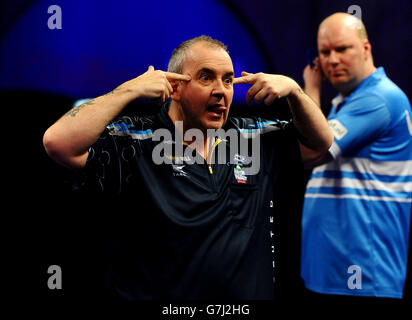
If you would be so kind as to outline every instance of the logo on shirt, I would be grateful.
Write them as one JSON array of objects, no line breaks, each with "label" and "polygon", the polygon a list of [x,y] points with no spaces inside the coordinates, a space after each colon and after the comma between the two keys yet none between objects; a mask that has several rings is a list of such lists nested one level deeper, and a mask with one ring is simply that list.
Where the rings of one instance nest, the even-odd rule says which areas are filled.
[{"label": "logo on shirt", "polygon": [[335,138],[339,140],[343,138],[347,133],[348,132],[346,128],[342,123],[335,119],[331,119],[333,120],[329,120],[328,123],[335,137]]},{"label": "logo on shirt", "polygon": [[243,183],[243,184],[247,183],[247,177],[244,170],[243,171],[243,166],[246,161],[247,160],[245,156],[239,154],[235,154],[233,160],[236,165],[234,168],[234,174],[235,178],[238,183]]},{"label": "logo on shirt", "polygon": [[189,174],[183,170],[185,166],[185,165],[172,164],[172,167],[174,172],[174,176],[186,176]]}]

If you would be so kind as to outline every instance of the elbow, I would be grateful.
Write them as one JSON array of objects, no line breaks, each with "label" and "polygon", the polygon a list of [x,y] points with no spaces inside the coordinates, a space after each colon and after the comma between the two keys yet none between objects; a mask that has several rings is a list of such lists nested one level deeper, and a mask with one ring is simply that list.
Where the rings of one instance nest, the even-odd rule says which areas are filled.
[{"label": "elbow", "polygon": [[332,134],[332,136],[325,138],[325,139],[322,144],[321,144],[317,150],[318,156],[319,157],[323,157],[329,153],[329,150],[332,145],[334,139]]},{"label": "elbow", "polygon": [[44,133],[43,138],[43,147],[50,158],[55,159],[59,154],[58,150],[59,150],[58,146],[59,144],[52,131],[52,128],[50,128]]},{"label": "elbow", "polygon": [[332,160],[333,159],[329,152],[327,151],[324,153],[313,153],[310,155],[305,154],[307,155],[302,154],[302,159],[303,165],[305,169],[312,169],[317,166],[324,164]]},{"label": "elbow", "polygon": [[55,133],[52,126],[43,134],[43,145],[46,152],[49,157],[59,164],[73,170],[78,170],[84,167],[86,161],[83,161],[84,157],[75,156],[70,154],[67,147],[64,139],[60,138],[56,132]]},{"label": "elbow", "polygon": [[329,153],[329,150],[332,145],[334,140],[334,136],[331,130],[328,128],[329,130],[325,131],[323,135],[313,144],[311,145],[307,145],[308,148],[312,149],[314,155],[315,153],[316,157],[317,158],[322,158]]},{"label": "elbow", "polygon": [[326,141],[322,144],[317,144],[316,148],[306,146],[301,143],[300,146],[301,155],[305,170],[306,169],[311,169],[317,166],[328,162],[332,160],[332,157],[329,151],[331,144],[332,146],[333,138],[330,143]]}]

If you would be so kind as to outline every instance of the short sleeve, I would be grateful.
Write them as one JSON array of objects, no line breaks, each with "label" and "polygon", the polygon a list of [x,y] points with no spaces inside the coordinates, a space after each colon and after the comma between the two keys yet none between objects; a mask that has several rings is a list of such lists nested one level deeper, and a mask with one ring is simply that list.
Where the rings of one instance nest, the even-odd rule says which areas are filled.
[{"label": "short sleeve", "polygon": [[116,192],[120,187],[120,180],[119,176],[120,166],[118,159],[118,143],[115,137],[109,134],[107,127],[99,138],[89,149],[89,155],[85,166],[81,172],[81,180],[82,191],[93,192]]},{"label": "short sleeve", "polygon": [[333,157],[346,156],[350,155],[368,145],[387,130],[391,122],[391,118],[390,113],[383,99],[377,96],[364,96],[352,101],[348,104],[342,106],[340,111],[328,117],[328,122],[334,134],[334,142],[330,150],[329,150]]}]

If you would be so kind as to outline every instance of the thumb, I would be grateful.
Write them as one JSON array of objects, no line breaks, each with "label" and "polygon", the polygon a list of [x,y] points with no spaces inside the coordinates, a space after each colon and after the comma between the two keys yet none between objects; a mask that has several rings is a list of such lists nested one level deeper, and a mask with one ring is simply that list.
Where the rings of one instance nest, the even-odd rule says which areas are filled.
[{"label": "thumb", "polygon": [[150,72],[154,71],[154,67],[151,65],[149,66],[147,71],[151,71]]}]

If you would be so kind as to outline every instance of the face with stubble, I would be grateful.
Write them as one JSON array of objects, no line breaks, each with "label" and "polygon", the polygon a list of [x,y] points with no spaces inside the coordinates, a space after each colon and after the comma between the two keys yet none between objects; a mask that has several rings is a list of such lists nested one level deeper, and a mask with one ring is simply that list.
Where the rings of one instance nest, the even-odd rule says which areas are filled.
[{"label": "face with stubble", "polygon": [[183,120],[185,129],[193,128],[197,128],[203,131],[210,129],[219,129],[226,123],[233,97],[233,83],[234,73],[232,61],[228,53],[220,47],[211,47],[204,43],[200,42],[193,45],[187,50],[182,72],[183,74],[190,75],[191,79],[189,82],[180,82],[176,93],[172,98],[180,104],[180,120]]},{"label": "face with stubble", "polygon": [[320,25],[318,33],[318,47],[320,63],[324,74],[335,88],[345,96],[355,89],[363,79],[367,77],[373,70],[373,65],[371,55],[371,45],[367,39],[362,39],[359,35],[359,28],[357,22],[353,17],[341,14],[331,16]]}]

